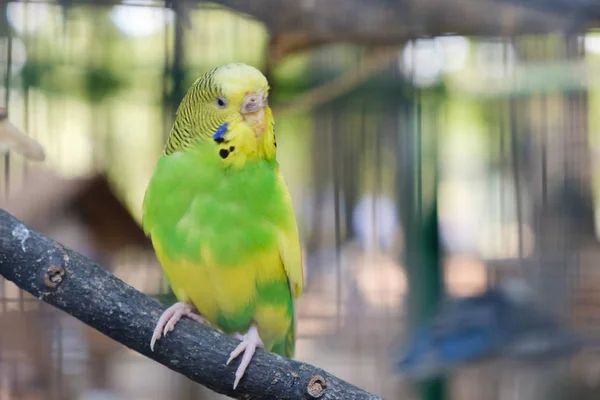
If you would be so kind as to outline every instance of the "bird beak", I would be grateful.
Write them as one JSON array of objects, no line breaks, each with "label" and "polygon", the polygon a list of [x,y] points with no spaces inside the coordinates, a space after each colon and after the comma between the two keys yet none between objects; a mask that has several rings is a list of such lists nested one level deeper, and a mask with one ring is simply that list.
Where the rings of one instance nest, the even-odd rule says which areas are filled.
[{"label": "bird beak", "polygon": [[267,106],[267,99],[266,94],[260,92],[255,93],[250,93],[245,96],[240,112],[243,114],[251,114],[263,109]]}]

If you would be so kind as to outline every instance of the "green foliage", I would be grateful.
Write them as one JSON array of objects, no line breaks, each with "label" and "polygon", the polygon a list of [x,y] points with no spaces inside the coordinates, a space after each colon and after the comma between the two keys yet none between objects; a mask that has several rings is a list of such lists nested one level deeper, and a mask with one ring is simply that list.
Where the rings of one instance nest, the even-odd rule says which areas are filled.
[{"label": "green foliage", "polygon": [[52,65],[47,64],[41,65],[35,62],[27,62],[23,67],[20,73],[23,88],[40,88],[41,86],[45,71],[48,71],[52,69]]},{"label": "green foliage", "polygon": [[121,79],[108,68],[95,68],[93,67],[85,71],[83,79],[84,83],[85,93],[89,101],[93,103],[100,102],[104,99],[117,93],[122,89],[123,83]]}]

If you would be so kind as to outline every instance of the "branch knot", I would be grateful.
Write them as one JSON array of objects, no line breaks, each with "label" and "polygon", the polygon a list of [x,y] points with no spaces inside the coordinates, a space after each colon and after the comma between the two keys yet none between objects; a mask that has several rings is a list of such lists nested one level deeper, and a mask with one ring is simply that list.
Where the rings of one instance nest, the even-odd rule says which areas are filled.
[{"label": "branch knot", "polygon": [[44,282],[47,287],[54,288],[58,286],[63,280],[63,277],[65,273],[65,269],[61,266],[51,265],[47,270],[44,276]]},{"label": "branch knot", "polygon": [[318,398],[322,396],[324,390],[327,386],[326,380],[320,375],[317,375],[312,377],[307,387],[307,391],[310,396],[314,398]]}]

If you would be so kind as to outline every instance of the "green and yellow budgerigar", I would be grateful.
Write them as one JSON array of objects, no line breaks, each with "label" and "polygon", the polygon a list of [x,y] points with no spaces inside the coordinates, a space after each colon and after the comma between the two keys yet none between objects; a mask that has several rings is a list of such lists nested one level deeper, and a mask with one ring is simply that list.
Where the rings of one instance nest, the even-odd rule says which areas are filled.
[{"label": "green and yellow budgerigar", "polygon": [[234,388],[238,385],[258,346],[290,358],[294,356],[295,342],[295,320],[294,303],[303,291],[303,270],[297,225],[290,196],[276,160],[276,142],[272,112],[268,105],[269,83],[259,70],[246,64],[232,63],[219,66],[204,74],[193,84],[179,106],[174,124],[147,189],[143,204],[143,227],[151,239],[158,258],[179,302],[167,309],[159,319],[150,344],[153,350],[156,340],[173,330],[180,317],[185,316],[202,323],[208,321],[227,334],[235,335],[243,341],[231,354],[227,364],[244,352],[242,360],[236,372]]}]

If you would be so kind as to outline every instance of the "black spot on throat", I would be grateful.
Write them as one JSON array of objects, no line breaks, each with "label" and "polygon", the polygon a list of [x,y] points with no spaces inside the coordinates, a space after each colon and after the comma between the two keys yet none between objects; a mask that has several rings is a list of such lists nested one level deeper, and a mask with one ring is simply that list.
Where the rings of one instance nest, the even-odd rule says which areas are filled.
[{"label": "black spot on throat", "polygon": [[233,152],[235,149],[235,147],[234,146],[230,146],[229,148],[229,152]]},{"label": "black spot on throat", "polygon": [[219,152],[220,157],[224,159],[228,157],[229,153],[230,152],[226,149],[221,149]]}]

